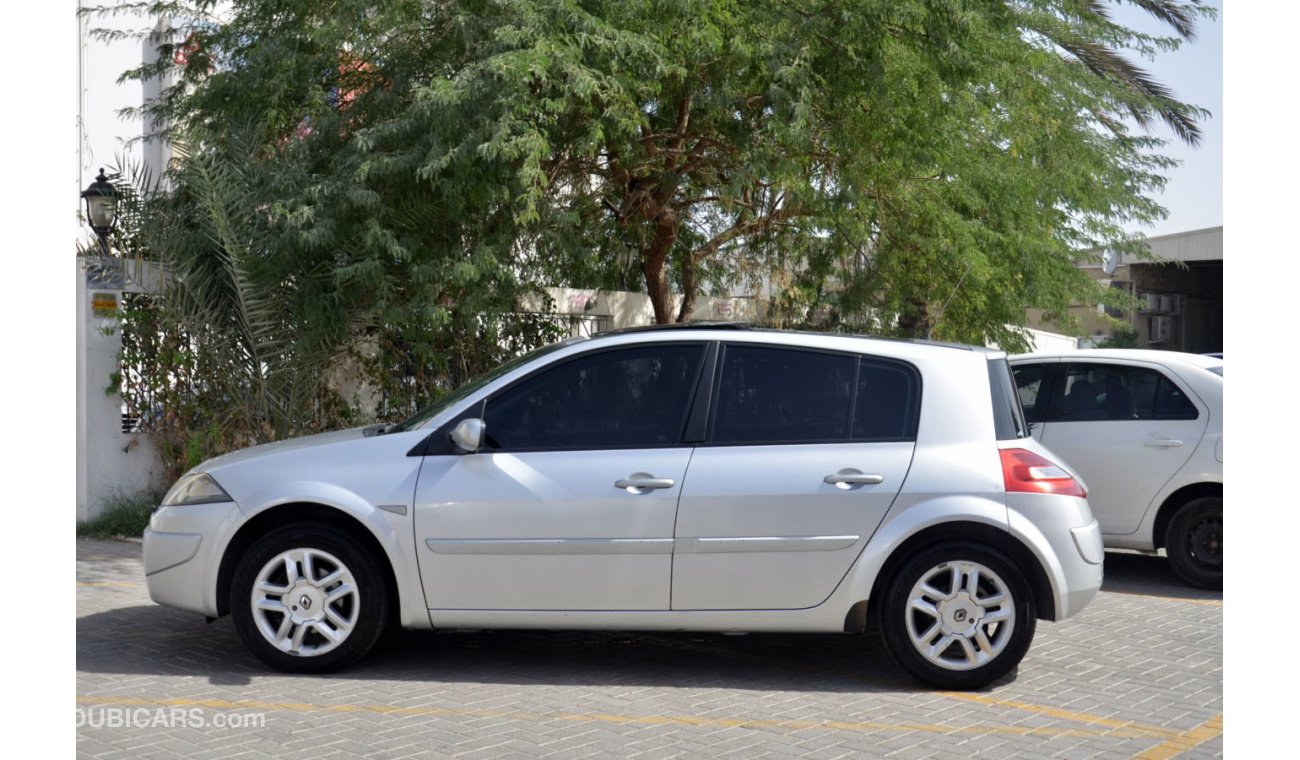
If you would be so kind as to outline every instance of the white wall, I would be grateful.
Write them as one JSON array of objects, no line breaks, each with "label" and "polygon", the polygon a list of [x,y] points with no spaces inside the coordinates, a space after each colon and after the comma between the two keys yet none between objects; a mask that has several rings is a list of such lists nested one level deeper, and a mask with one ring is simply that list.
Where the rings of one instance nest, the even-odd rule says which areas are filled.
[{"label": "white wall", "polygon": [[123,291],[112,283],[99,288],[78,260],[76,269],[77,319],[77,453],[76,458],[77,520],[91,519],[102,510],[107,501],[119,496],[132,496],[164,485],[159,481],[162,471],[155,447],[147,436],[121,433],[122,400],[117,394],[106,392],[119,361],[120,337],[116,318],[96,316],[91,303],[97,294],[112,294],[120,305]]}]

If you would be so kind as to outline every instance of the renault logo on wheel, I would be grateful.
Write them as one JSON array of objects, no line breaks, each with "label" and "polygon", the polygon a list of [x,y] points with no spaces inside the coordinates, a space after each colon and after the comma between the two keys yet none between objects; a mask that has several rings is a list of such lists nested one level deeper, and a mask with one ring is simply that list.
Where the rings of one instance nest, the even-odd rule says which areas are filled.
[{"label": "renault logo on wheel", "polygon": [[967,617],[967,613],[965,609],[960,609],[955,612],[954,617],[955,621],[960,623],[965,621]]},{"label": "renault logo on wheel", "polygon": [[309,609],[311,606],[311,599],[307,595],[303,595],[300,599],[300,604],[303,609]]}]

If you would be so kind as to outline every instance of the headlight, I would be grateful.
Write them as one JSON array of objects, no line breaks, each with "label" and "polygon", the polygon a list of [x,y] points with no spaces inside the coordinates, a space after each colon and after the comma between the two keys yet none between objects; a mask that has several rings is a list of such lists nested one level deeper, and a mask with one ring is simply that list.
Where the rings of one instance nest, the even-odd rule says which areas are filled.
[{"label": "headlight", "polygon": [[231,501],[230,496],[206,473],[187,474],[176,482],[163,499],[161,506],[176,506]]}]

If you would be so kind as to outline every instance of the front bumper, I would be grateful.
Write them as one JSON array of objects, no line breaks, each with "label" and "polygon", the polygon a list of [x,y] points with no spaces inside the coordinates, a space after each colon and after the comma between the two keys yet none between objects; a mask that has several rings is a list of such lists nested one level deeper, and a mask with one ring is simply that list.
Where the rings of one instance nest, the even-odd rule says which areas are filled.
[{"label": "front bumper", "polygon": [[201,613],[211,617],[217,616],[216,586],[222,551],[232,536],[242,514],[234,502],[215,503],[158,508],[154,513],[144,534],[143,554],[146,583],[150,596],[156,603]]}]

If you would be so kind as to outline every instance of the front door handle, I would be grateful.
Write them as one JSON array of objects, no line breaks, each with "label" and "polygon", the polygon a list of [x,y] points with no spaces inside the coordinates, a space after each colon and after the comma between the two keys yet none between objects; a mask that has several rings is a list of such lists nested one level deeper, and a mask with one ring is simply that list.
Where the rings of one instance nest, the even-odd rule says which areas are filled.
[{"label": "front door handle", "polygon": [[847,489],[856,486],[871,484],[878,484],[884,481],[884,476],[879,474],[865,474],[856,469],[846,468],[839,471],[834,474],[825,476],[822,481],[843,489]]},{"label": "front door handle", "polygon": [[1177,447],[1183,445],[1183,441],[1172,439],[1156,439],[1144,441],[1144,446],[1150,447],[1165,448]]},{"label": "front door handle", "polygon": [[626,478],[617,480],[614,484],[615,488],[624,489],[630,493],[639,494],[658,489],[673,488],[674,480],[667,478],[657,478],[650,474],[637,472]]}]

